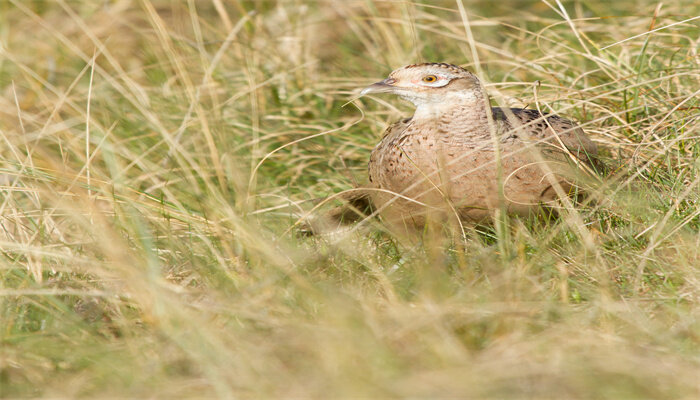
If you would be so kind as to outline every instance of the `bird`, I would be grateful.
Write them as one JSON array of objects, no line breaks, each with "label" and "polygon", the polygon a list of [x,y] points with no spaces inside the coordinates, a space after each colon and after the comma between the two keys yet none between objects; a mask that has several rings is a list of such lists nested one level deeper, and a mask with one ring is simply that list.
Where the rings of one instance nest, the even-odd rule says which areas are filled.
[{"label": "bird", "polygon": [[419,227],[424,226],[428,220],[456,216],[462,221],[478,223],[493,218],[495,210],[500,209],[514,215],[528,215],[555,204],[560,197],[574,191],[583,171],[589,174],[598,172],[604,167],[598,158],[597,145],[571,120],[532,109],[491,107],[488,96],[478,78],[471,72],[459,66],[446,63],[421,63],[404,66],[391,72],[387,78],[363,89],[360,94],[394,94],[414,104],[414,115],[391,124],[371,153],[368,166],[369,184],[366,191],[346,198],[346,206],[334,213],[336,219],[356,220],[359,215],[378,212],[383,219],[393,225]]}]

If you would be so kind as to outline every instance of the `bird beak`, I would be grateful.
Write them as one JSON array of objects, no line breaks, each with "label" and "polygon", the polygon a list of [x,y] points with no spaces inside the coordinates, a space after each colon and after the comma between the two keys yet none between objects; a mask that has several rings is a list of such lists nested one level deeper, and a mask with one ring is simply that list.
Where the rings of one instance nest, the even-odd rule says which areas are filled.
[{"label": "bird beak", "polygon": [[365,95],[371,93],[384,93],[393,92],[395,88],[394,84],[396,83],[396,80],[392,78],[388,78],[382,81],[377,82],[363,89],[360,94]]}]

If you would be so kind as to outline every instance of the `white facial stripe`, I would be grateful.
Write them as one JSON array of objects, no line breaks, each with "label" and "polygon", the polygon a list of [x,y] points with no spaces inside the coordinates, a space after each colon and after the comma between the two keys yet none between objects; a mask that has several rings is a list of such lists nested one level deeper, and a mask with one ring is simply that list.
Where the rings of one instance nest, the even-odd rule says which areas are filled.
[{"label": "white facial stripe", "polygon": [[442,87],[448,84],[451,80],[451,79],[442,75],[438,75],[436,74],[433,76],[437,76],[437,80],[433,82],[427,82],[423,81],[423,76],[419,78],[412,81],[414,84],[427,87]]},{"label": "white facial stripe", "polygon": [[437,87],[442,87],[446,85],[450,82],[450,79],[443,77],[439,77],[437,81],[429,83],[424,82],[420,81],[424,86]]}]

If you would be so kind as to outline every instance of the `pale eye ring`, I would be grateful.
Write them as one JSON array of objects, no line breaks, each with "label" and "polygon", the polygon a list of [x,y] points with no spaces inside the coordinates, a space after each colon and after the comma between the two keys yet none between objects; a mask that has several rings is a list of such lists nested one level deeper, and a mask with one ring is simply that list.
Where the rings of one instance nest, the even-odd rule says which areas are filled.
[{"label": "pale eye ring", "polygon": [[433,83],[437,81],[438,80],[437,76],[433,75],[428,75],[422,78],[422,80],[423,82],[428,83]]}]

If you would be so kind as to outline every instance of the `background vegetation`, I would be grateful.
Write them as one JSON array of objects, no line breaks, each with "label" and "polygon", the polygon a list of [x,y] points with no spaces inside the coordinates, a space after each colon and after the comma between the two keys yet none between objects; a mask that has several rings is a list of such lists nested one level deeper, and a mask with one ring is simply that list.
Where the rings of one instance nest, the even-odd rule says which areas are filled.
[{"label": "background vegetation", "polygon": [[[48,1],[7,0],[0,3],[0,397],[263,397],[660,398],[700,397],[700,188],[698,6],[696,1],[489,1],[168,1],[164,0]],[[391,98],[362,99],[346,105],[362,86],[382,78],[395,67],[418,61],[448,61],[479,72],[495,103],[554,110],[581,123],[619,171],[592,193],[592,205],[562,212],[559,220],[539,222],[512,219],[498,228],[467,228],[464,237],[447,229],[415,245],[400,244],[378,221],[367,221],[349,234],[305,238],[294,224],[315,205],[312,201],[365,183],[368,154],[389,122],[411,113],[409,106]]]}]

